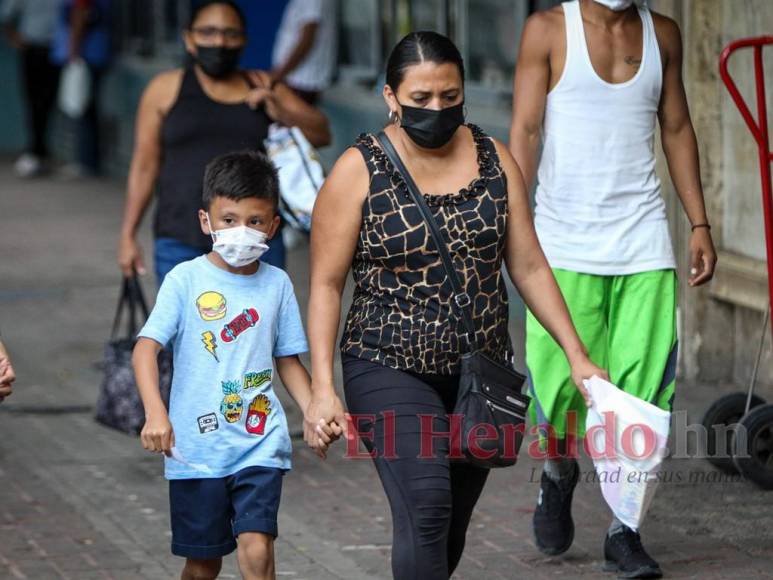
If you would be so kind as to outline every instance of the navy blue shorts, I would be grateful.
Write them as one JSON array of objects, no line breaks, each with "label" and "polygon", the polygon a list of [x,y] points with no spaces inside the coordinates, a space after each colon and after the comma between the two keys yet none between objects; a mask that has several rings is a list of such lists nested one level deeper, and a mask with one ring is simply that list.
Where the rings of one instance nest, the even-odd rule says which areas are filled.
[{"label": "navy blue shorts", "polygon": [[258,532],[277,536],[277,516],[280,502],[282,482],[284,471],[276,468],[256,466],[241,470],[230,476],[218,478],[169,480],[169,489],[172,536],[172,554],[195,559],[211,559],[224,556],[236,550],[236,538],[243,532]]}]

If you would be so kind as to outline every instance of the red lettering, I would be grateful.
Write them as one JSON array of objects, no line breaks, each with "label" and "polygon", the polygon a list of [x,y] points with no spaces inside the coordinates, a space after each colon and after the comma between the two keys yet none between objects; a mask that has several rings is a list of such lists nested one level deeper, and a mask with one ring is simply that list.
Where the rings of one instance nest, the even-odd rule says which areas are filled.
[{"label": "red lettering", "polygon": [[449,414],[449,431],[434,431],[433,421],[437,415],[419,414],[420,424],[420,449],[419,458],[434,458],[433,442],[435,438],[449,438],[449,453],[447,457],[450,459],[463,459],[464,457],[461,448],[461,436],[463,421],[463,416],[458,414]]},{"label": "red lettering", "polygon": [[352,459],[369,459],[377,457],[377,451],[375,448],[368,452],[362,453],[359,450],[359,442],[360,438],[369,440],[371,443],[374,439],[374,434],[372,428],[367,432],[360,432],[359,427],[360,421],[365,420],[370,421],[371,425],[375,422],[375,415],[371,414],[349,414],[347,416],[349,437],[347,437],[347,444],[346,457]]},{"label": "red lettering", "polygon": [[525,423],[521,423],[516,425],[507,423],[501,426],[503,432],[505,445],[503,453],[503,459],[517,459],[520,442],[523,438],[525,433]]},{"label": "red lettering", "polygon": [[[467,439],[468,447],[472,456],[478,459],[486,460],[491,458],[497,453],[496,449],[485,450],[481,447],[479,442],[484,441],[497,441],[499,437],[496,427],[489,423],[478,423],[470,429]],[[484,432],[481,434],[481,429]]]},{"label": "red lettering", "polygon": [[392,410],[387,410],[382,412],[383,420],[383,434],[384,438],[383,447],[383,458],[389,460],[397,458],[395,432],[395,412]]},{"label": "red lettering", "polygon": [[[638,459],[649,458],[655,450],[657,443],[657,438],[654,432],[649,426],[642,424],[634,424],[626,427],[622,434],[622,450],[625,456],[631,459]],[[633,440],[636,429],[640,431],[644,440],[644,448],[640,454],[637,454]]]},{"label": "red lettering", "polygon": [[[587,455],[593,459],[605,458],[609,459],[613,459],[617,457],[615,447],[616,419],[614,411],[607,411],[603,413],[604,419],[604,424],[594,426],[587,430],[584,442],[585,451]],[[596,434],[600,431],[604,433],[604,449],[600,451],[595,448],[595,440]]]},{"label": "red lettering", "polygon": [[529,434],[536,437],[529,445],[528,452],[529,457],[536,460],[545,460],[549,458],[555,458],[559,456],[557,445],[557,440],[553,426],[549,424],[533,425],[530,429]]},{"label": "red lettering", "polygon": [[577,434],[577,425],[578,421],[577,412],[573,410],[569,410],[567,413],[567,424],[565,438],[566,445],[564,450],[564,457],[578,459],[579,457],[579,448]]}]

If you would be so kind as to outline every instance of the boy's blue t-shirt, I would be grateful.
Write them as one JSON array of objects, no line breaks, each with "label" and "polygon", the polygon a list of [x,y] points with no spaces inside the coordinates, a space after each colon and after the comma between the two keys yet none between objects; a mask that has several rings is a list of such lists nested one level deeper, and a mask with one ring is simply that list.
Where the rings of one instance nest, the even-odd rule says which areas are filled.
[{"label": "boy's blue t-shirt", "polygon": [[164,459],[166,479],[225,477],[251,465],[287,469],[291,467],[291,446],[285,414],[272,386],[274,381],[273,358],[306,352],[308,347],[291,281],[284,271],[264,263],[251,275],[236,275],[219,268],[203,256],[176,266],[164,279],[151,315],[139,334],[165,345],[172,341],[174,365],[169,414],[174,431],[176,446],[186,463],[169,458]]}]

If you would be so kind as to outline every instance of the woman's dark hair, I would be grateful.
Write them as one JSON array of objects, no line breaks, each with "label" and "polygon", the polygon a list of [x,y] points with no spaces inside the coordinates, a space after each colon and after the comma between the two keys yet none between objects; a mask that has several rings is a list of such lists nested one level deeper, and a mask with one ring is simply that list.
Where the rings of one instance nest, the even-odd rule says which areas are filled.
[{"label": "woman's dark hair", "polygon": [[195,2],[192,8],[190,17],[187,28],[188,30],[192,29],[195,22],[201,12],[208,7],[215,5],[224,5],[228,6],[234,10],[238,16],[243,30],[247,28],[246,18],[242,9],[234,0],[202,0],[201,1]]},{"label": "woman's dark hair", "polygon": [[458,67],[462,79],[464,83],[464,65],[462,57],[458,49],[448,37],[432,31],[416,31],[410,33],[400,40],[393,49],[387,61],[386,76],[386,82],[395,92],[403,80],[406,69],[411,66],[425,62],[431,62],[437,64],[452,63]]}]

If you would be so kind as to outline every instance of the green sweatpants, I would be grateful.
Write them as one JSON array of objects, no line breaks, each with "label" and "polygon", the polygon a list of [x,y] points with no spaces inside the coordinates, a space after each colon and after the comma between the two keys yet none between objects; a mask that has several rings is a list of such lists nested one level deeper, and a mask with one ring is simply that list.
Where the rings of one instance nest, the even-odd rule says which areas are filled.
[{"label": "green sweatpants", "polygon": [[[660,270],[622,276],[601,276],[554,269],[554,274],[567,304],[574,324],[594,363],[608,370],[611,382],[630,394],[670,411],[674,398],[677,346],[676,322],[677,278],[674,270]],[[547,425],[552,426],[552,436],[563,439],[567,432],[567,425],[579,438],[585,435],[586,406],[571,377],[569,365],[561,348],[533,316],[528,311],[526,330],[526,358],[530,393],[533,397],[530,409],[532,424],[539,425],[544,437]],[[577,420],[567,422],[568,413],[573,411]]]}]

